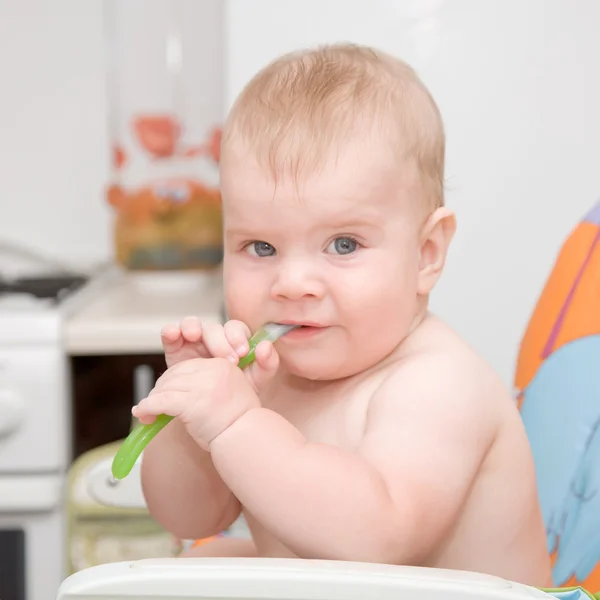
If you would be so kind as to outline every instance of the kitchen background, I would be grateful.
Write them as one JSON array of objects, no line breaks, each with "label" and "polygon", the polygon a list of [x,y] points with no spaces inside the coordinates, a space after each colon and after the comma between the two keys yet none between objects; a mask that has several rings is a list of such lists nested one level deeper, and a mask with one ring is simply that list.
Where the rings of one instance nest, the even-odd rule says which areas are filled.
[{"label": "kitchen background", "polygon": [[[210,82],[204,89],[211,114],[224,115],[240,88],[253,72],[276,54],[300,46],[343,39],[375,44],[410,61],[437,96],[448,130],[448,202],[458,213],[459,227],[448,268],[434,300],[434,308],[482,351],[507,382],[511,382],[517,345],[562,239],[599,196],[596,177],[600,123],[596,111],[600,98],[600,85],[593,76],[600,61],[596,31],[600,7],[594,0],[527,0],[453,0],[352,0],[252,0],[200,0],[194,31],[212,48],[197,79],[210,69]],[[66,262],[86,265],[108,260],[113,254],[112,236],[113,213],[103,197],[111,169],[104,3],[100,0],[47,2],[40,0],[0,1],[0,70],[3,79],[0,100],[0,174],[4,189],[0,227],[2,243],[15,242]],[[145,28],[153,12],[139,9],[136,21]]]},{"label": "kitchen background", "polygon": [[[509,386],[513,386],[520,341],[563,242],[600,196],[598,140],[600,136],[600,40],[600,4],[593,0],[176,0],[0,0],[0,183],[0,282],[20,275],[41,257],[50,273],[57,265],[90,278],[70,300],[31,312],[0,295],[0,388],[22,391],[34,366],[44,387],[27,389],[27,419],[44,403],[50,420],[27,430],[10,424],[0,441],[0,533],[0,566],[0,587],[7,581],[3,600],[42,600],[55,597],[48,587],[63,575],[46,558],[61,541],[62,521],[37,529],[43,511],[65,518],[61,502],[29,509],[12,486],[25,473],[57,473],[59,495],[71,457],[104,445],[127,433],[129,408],[160,367],[158,332],[163,323],[193,312],[214,320],[222,317],[218,274],[161,274],[131,277],[111,268],[120,249],[125,263],[133,255],[122,249],[131,241],[117,217],[122,197],[118,183],[139,182],[174,153],[155,141],[174,135],[172,121],[142,122],[136,132],[148,155],[136,164],[128,118],[132,113],[173,109],[193,135],[181,138],[182,153],[202,182],[200,198],[207,206],[218,183],[214,145],[218,127],[238,92],[254,72],[277,54],[303,46],[343,40],[376,45],[411,62],[436,97],[446,123],[448,139],[447,202],[457,213],[459,227],[445,272],[431,306],[488,359]],[[55,463],[46,465],[18,460],[46,437],[54,436]],[[22,419],[18,401],[0,392],[0,418]],[[139,490],[131,489],[124,501],[139,517]],[[188,168],[179,163],[159,174],[180,177]],[[199,242],[212,251],[217,243],[209,235]],[[103,516],[121,520],[120,508],[114,507]],[[198,263],[216,261],[211,253],[195,256]],[[18,530],[36,531],[24,542]],[[21,581],[10,575],[23,570]],[[62,447],[58,436],[71,441]]]}]

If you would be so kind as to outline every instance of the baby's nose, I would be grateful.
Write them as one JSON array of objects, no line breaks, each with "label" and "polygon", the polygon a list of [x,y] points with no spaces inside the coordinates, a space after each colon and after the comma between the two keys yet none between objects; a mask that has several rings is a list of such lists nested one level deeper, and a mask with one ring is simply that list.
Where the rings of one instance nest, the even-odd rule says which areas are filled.
[{"label": "baby's nose", "polygon": [[291,260],[281,265],[272,288],[272,296],[277,299],[281,299],[298,300],[304,298],[321,298],[325,292],[325,285],[316,268],[307,261]]}]

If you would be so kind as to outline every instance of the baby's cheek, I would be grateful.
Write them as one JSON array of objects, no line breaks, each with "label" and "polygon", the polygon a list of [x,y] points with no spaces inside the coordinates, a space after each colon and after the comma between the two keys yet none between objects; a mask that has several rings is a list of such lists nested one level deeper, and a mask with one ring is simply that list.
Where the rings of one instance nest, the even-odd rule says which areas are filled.
[{"label": "baby's cheek", "polygon": [[229,319],[239,320],[252,327],[258,315],[257,314],[261,306],[264,306],[264,301],[261,297],[260,285],[253,279],[241,273],[224,278],[226,308]]},{"label": "baby's cheek", "polygon": [[382,305],[387,303],[387,299],[390,295],[390,288],[395,284],[385,277],[384,277],[374,269],[371,273],[363,276],[357,276],[345,281],[338,294],[349,312],[360,318],[366,317],[364,311],[376,311],[380,309]]},{"label": "baby's cheek", "polygon": [[397,336],[404,323],[409,320],[414,307],[414,286],[403,277],[401,273],[394,277],[389,277],[389,271],[374,269],[368,279],[346,285],[348,294],[344,297],[345,319],[349,320],[355,333],[372,336],[373,331],[378,331],[377,337]]}]

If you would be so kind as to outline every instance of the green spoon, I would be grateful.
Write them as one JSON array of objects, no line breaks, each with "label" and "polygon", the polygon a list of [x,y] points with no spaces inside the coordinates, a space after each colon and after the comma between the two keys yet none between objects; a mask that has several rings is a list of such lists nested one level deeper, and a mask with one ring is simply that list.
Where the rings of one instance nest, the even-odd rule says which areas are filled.
[{"label": "green spoon", "polygon": [[[126,438],[113,459],[112,468],[112,475],[115,480],[123,479],[129,474],[144,449],[157,434],[161,430],[172,420],[172,416],[162,414],[157,417],[153,423],[148,425],[140,424]],[[267,323],[252,336],[249,341],[249,352],[239,360],[238,367],[243,369],[254,361],[256,346],[261,342],[267,340],[274,342],[285,334],[298,326],[273,323]]]}]

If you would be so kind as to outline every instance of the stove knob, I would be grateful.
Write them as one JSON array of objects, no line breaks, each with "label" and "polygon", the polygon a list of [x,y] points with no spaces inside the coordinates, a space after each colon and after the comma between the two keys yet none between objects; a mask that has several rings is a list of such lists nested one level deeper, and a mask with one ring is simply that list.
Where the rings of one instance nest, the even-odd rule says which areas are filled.
[{"label": "stove knob", "polygon": [[0,388],[0,438],[6,437],[12,434],[20,425],[23,419],[24,413],[24,407],[18,396],[13,390],[6,388]]}]

